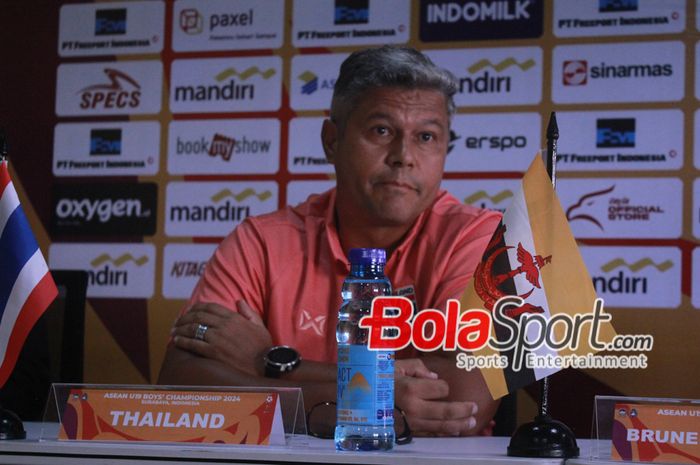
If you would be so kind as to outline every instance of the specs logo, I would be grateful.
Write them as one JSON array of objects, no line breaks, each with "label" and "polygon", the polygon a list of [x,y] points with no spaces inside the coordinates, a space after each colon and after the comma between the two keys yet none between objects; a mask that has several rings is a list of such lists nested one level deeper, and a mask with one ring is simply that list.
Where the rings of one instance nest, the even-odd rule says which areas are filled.
[{"label": "specs logo", "polygon": [[179,21],[179,25],[182,31],[189,35],[196,35],[201,33],[203,29],[203,19],[201,14],[194,7],[189,9],[184,9],[180,12]]},{"label": "specs logo", "polygon": [[80,90],[81,97],[80,108],[85,109],[106,108],[104,109],[125,108],[136,108],[140,103],[141,91],[141,87],[137,81],[127,74],[116,69],[106,68],[103,70],[109,81],[109,84],[99,84],[86,87]]},{"label": "specs logo", "polygon": [[126,34],[126,9],[122,8],[123,9],[99,9],[95,11],[95,35],[121,35]]},{"label": "specs logo", "polygon": [[596,142],[596,147],[601,148],[630,148],[635,147],[635,118],[627,118],[623,119],[597,119]]},{"label": "specs logo", "polygon": [[334,17],[334,24],[338,25],[347,24],[367,24],[369,21],[369,0],[335,0]]},{"label": "specs logo", "polygon": [[122,139],[122,129],[92,129],[90,132],[90,148],[89,152],[91,156],[110,155],[121,155]]},{"label": "specs logo", "polygon": [[599,0],[598,4],[599,4],[598,8],[599,12],[613,12],[638,11],[638,0]]}]

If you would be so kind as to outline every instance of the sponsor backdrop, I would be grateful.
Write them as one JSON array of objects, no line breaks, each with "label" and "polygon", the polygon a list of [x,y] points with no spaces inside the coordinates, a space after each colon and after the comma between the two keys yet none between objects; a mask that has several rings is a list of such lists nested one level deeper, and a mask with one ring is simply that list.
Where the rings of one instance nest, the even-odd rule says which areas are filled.
[{"label": "sponsor backdrop", "polygon": [[[698,0],[208,0],[85,2],[5,0],[2,14],[1,123],[8,131],[15,181],[52,267],[86,269],[89,274],[85,370],[87,382],[154,383],[168,339],[169,328],[221,238],[245,218],[296,203],[333,185],[333,170],[324,157],[318,137],[328,109],[338,65],[353,49],[384,44],[407,44],[423,50],[458,78],[457,111],[453,121],[443,186],[465,203],[503,211],[513,197],[514,189],[535,152],[544,146],[549,111],[557,111],[560,130],[558,191],[598,293],[606,300],[619,333],[651,333],[657,338],[648,371],[565,371],[552,377],[555,410],[558,391],[570,395],[574,382],[581,400],[555,412],[562,417],[575,404],[590,408],[592,392],[700,398],[700,379],[695,376],[700,347],[693,343],[700,320],[700,26]],[[574,412],[567,422],[588,428],[590,415]],[[534,402],[521,392],[521,421],[531,413]]]}]

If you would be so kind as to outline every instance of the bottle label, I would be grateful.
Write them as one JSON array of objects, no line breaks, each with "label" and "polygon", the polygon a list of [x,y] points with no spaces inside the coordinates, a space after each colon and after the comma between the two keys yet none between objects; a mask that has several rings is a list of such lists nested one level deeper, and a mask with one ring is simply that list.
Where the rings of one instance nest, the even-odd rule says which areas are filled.
[{"label": "bottle label", "polygon": [[344,424],[374,426],[393,426],[394,390],[394,353],[390,351],[371,351],[364,345],[351,344],[338,346],[337,408],[337,424]]}]

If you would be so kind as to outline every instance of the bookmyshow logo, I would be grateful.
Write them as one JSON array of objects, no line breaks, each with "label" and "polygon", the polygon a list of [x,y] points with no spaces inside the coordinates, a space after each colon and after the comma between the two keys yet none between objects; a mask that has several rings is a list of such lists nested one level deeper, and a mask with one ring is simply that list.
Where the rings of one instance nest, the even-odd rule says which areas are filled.
[{"label": "bookmyshow logo", "polygon": [[80,98],[79,108],[83,109],[116,109],[135,108],[139,106],[141,95],[141,85],[132,77],[126,73],[117,69],[111,68],[104,68],[104,73],[110,83],[101,83],[85,87],[79,90]]},{"label": "bookmyshow logo", "polygon": [[196,101],[201,102],[218,101],[251,100],[255,99],[255,83],[241,84],[231,77],[237,76],[240,81],[246,81],[255,76],[259,76],[265,81],[276,74],[276,70],[272,68],[261,70],[256,66],[252,66],[242,71],[238,71],[235,67],[229,67],[217,74],[214,79],[218,84],[202,85],[184,85],[176,86],[174,91],[175,101],[180,102]]},{"label": "bookmyshow logo", "polygon": [[[254,17],[254,11],[252,8],[244,11],[226,12],[212,13],[207,21],[208,25],[208,30],[212,33],[216,30],[222,33],[221,29],[229,30],[241,27],[245,27],[253,25]],[[200,34],[203,30],[204,17],[195,7],[181,10],[179,17],[179,26],[181,30],[187,34],[192,35]]]},{"label": "bookmyshow logo", "polygon": [[226,161],[230,161],[233,154],[265,154],[269,153],[272,144],[272,140],[266,139],[250,139],[244,135],[242,137],[236,138],[218,133],[215,133],[209,141],[206,136],[190,139],[178,136],[175,141],[175,153],[178,155],[208,155],[213,158],[219,156]]},{"label": "bookmyshow logo", "polygon": [[488,94],[511,93],[513,77],[508,75],[499,75],[504,71],[508,70],[512,68],[525,73],[536,65],[535,60],[531,58],[524,60],[519,60],[513,57],[509,57],[494,63],[488,59],[480,59],[467,67],[467,71],[471,76],[459,78],[459,92],[469,94]]},{"label": "bookmyshow logo", "polygon": [[669,63],[663,64],[642,64],[620,65],[611,65],[604,62],[590,66],[588,60],[564,60],[562,66],[562,77],[564,86],[583,86],[588,84],[589,80],[608,79],[631,79],[657,77],[669,77],[673,75],[673,65]]}]

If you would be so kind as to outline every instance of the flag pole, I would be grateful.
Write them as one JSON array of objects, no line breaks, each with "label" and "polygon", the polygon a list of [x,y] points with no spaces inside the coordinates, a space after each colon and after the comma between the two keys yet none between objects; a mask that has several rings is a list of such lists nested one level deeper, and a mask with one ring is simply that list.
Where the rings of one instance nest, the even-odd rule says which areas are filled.
[{"label": "flag pole", "polygon": [[[570,458],[579,456],[579,449],[574,434],[568,426],[561,422],[552,418],[548,413],[549,379],[547,375],[540,380],[540,392],[539,413],[532,422],[521,425],[512,436],[507,452],[508,456],[550,458]],[[556,173],[557,143],[559,135],[555,112],[551,112],[547,130],[546,168],[552,183],[552,187],[556,188]]]},{"label": "flag pole", "polygon": [[[0,440],[26,439],[26,434],[21,419],[15,413],[8,409],[6,409],[0,405]],[[7,142],[4,128],[0,127],[0,163],[7,161]]]}]

